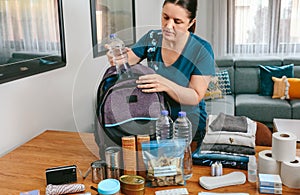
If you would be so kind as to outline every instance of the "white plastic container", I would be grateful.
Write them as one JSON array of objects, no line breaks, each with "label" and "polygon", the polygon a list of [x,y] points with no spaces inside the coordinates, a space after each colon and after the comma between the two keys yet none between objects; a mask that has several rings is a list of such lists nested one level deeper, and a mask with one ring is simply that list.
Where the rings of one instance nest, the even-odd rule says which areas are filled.
[{"label": "white plastic container", "polygon": [[255,156],[251,156],[249,157],[248,168],[248,181],[253,183],[254,182],[258,181],[257,180],[257,167],[256,158]]},{"label": "white plastic container", "polygon": [[104,179],[106,180],[102,180],[98,185],[98,191],[99,195],[119,195],[120,193],[120,182],[116,179]]}]

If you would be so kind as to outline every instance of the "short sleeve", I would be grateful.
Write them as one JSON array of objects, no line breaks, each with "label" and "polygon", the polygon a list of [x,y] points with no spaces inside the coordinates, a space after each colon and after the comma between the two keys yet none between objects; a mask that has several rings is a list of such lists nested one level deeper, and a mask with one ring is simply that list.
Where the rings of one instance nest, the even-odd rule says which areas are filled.
[{"label": "short sleeve", "polygon": [[147,56],[147,50],[149,41],[148,38],[149,40],[149,35],[151,31],[149,31],[149,32],[142,36],[131,48],[132,50],[135,54],[137,56],[142,59],[146,58]]},{"label": "short sleeve", "polygon": [[209,43],[204,43],[202,48],[200,50],[198,54],[198,59],[196,63],[196,67],[197,67],[196,73],[200,72],[201,75],[215,75],[215,65],[214,54],[212,49]]}]

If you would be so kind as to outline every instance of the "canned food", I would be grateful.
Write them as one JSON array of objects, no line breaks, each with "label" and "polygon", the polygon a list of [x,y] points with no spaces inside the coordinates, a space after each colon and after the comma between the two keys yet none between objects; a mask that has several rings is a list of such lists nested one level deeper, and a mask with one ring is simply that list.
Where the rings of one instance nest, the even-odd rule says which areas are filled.
[{"label": "canned food", "polygon": [[127,195],[144,195],[145,190],[144,185],[145,187],[145,180],[143,177],[135,175],[124,175],[119,178],[119,179],[121,183],[121,192]]},{"label": "canned food", "polygon": [[98,161],[95,161],[91,163],[92,173],[92,181],[93,183],[97,183],[97,184],[101,181],[105,179],[106,179],[106,165],[105,161],[101,160],[96,160]]},{"label": "canned food", "polygon": [[107,174],[107,178],[111,178],[118,179],[120,176],[121,168],[120,170],[121,158],[121,148],[116,146],[114,146],[106,148],[105,153],[105,159],[107,164],[107,168],[106,172]]}]

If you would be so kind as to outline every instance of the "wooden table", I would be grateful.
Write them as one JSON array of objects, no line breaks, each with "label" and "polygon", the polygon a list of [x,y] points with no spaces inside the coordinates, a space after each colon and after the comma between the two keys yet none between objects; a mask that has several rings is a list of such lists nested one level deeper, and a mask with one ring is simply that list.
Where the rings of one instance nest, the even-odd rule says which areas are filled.
[{"label": "wooden table", "polygon": [[[90,166],[90,163],[99,159],[98,154],[98,148],[94,141],[94,137],[92,133],[84,133],[57,131],[48,130],[11,152],[0,158],[0,194],[18,194],[21,192],[39,189],[41,194],[45,194],[46,182],[45,173],[45,169],[51,167],[76,164],[79,169],[84,173]],[[187,181],[187,186],[177,186],[187,188],[190,194],[198,195],[198,192],[205,192],[208,191],[204,189],[199,185],[198,180],[200,176],[206,176],[210,175],[210,167],[200,166],[193,166],[193,177]],[[212,192],[247,192],[252,195],[258,194],[256,183],[252,183],[246,182],[245,184],[220,188],[209,191]],[[78,173],[78,183],[85,183],[86,191],[96,195],[95,191],[90,189],[90,186],[97,187],[97,184],[92,183],[91,173],[84,181]],[[146,188],[145,195],[155,194],[155,190],[161,190],[175,188],[173,185],[169,187],[157,188]],[[300,190],[290,189],[283,185],[283,194],[285,195],[300,194]],[[224,168],[224,174],[234,171],[243,171],[246,175],[246,171],[234,169]],[[262,150],[269,149],[268,147],[257,147],[257,152]],[[298,156],[300,152],[298,148]]]}]

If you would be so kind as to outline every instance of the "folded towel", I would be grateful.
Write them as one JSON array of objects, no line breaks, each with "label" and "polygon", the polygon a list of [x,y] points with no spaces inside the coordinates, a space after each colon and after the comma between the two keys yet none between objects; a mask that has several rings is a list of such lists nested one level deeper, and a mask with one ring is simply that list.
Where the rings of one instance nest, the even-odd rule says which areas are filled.
[{"label": "folded towel", "polygon": [[246,133],[247,131],[248,124],[247,123],[247,117],[243,116],[235,116],[229,115],[222,113],[220,113],[214,121],[210,124],[210,129],[211,127],[212,131],[225,131],[238,132],[242,132]]},{"label": "folded towel", "polygon": [[210,124],[216,119],[218,115],[208,115],[207,120],[206,130],[206,134],[217,135],[223,134],[232,135],[237,135],[247,137],[251,137],[256,136],[257,127],[257,123],[254,121],[248,118],[247,119],[247,132],[241,132],[223,131],[214,131],[210,128]]}]

